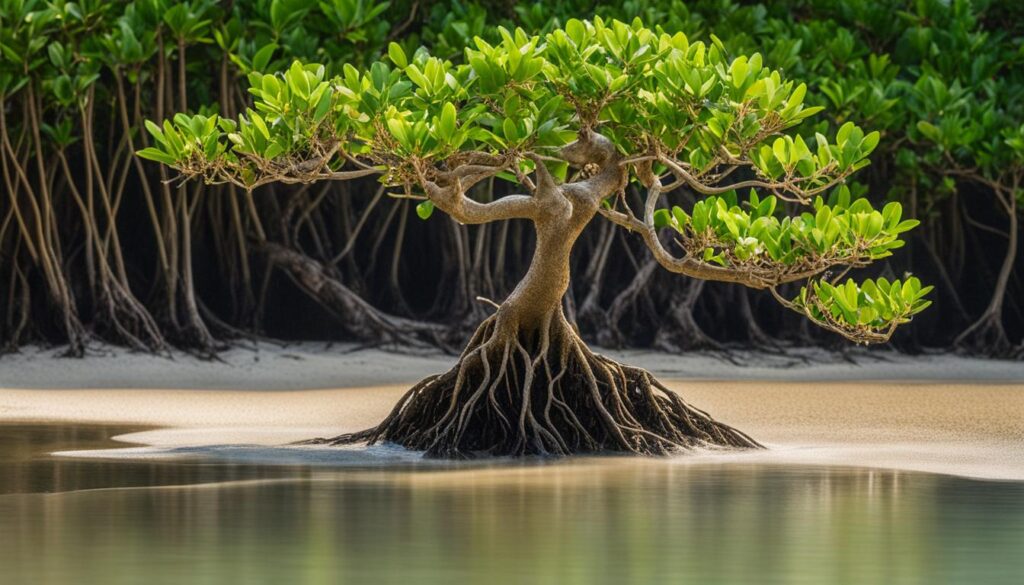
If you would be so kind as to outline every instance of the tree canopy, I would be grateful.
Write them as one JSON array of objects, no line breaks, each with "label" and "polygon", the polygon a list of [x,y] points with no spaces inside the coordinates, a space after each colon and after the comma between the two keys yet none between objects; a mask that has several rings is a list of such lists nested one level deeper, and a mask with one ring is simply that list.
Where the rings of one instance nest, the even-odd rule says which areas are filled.
[{"label": "tree canopy", "polygon": [[[233,120],[206,112],[146,126],[157,143],[138,155],[173,166],[185,176],[252,189],[271,182],[302,183],[376,175],[399,196],[422,199],[417,212],[428,218],[436,205],[466,223],[520,217],[512,195],[492,202],[475,202],[471,187],[492,177],[518,183],[532,194],[548,172],[561,182],[598,172],[583,160],[574,160],[573,146],[594,136],[609,141],[628,179],[647,191],[643,210],[631,210],[622,195],[624,183],[600,193],[603,217],[641,235],[660,265],[674,272],[772,290],[780,302],[822,326],[862,343],[887,340],[895,327],[929,305],[926,288],[915,277],[839,282],[846,270],[887,256],[905,243],[900,235],[919,223],[903,219],[899,202],[876,210],[865,197],[854,198],[844,181],[867,163],[881,136],[847,121],[833,136],[804,137],[785,132],[822,108],[803,105],[808,88],[763,65],[761,54],[733,56],[714,36],[712,43],[690,42],[684,34],[648,29],[637,19],[629,23],[595,18],[592,22],[573,20],[543,36],[500,28],[500,44],[476,38],[457,64],[419,49],[411,56],[393,42],[387,58],[362,69],[346,64],[341,75],[329,79],[323,65],[294,62],[286,71],[248,75],[255,106]],[[809,278],[796,299],[783,299],[775,286]],[[705,197],[688,206],[662,204],[687,192]],[[465,214],[467,203],[506,213]],[[670,232],[673,242],[665,246],[657,231]],[[805,209],[797,215],[785,216],[785,207]]]}]

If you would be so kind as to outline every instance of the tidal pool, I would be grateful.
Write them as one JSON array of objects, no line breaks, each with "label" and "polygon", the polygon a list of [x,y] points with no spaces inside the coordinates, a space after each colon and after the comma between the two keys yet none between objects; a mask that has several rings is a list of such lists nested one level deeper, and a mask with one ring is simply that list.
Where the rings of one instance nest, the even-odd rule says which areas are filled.
[{"label": "tidal pool", "polygon": [[347,467],[240,463],[198,456],[185,460],[113,460],[54,457],[50,452],[116,446],[108,438],[137,428],[64,424],[0,424],[0,584],[210,584],[401,583],[405,584],[754,583],[1018,584],[1024,581],[1024,482],[984,481],[932,474],[852,468],[740,463],[675,464],[670,460],[584,458],[560,463]]}]

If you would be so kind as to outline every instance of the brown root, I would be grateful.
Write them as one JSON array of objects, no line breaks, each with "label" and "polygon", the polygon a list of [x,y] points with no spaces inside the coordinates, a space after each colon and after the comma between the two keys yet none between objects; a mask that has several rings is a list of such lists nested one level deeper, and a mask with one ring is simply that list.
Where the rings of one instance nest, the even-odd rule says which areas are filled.
[{"label": "brown root", "polygon": [[377,309],[335,278],[324,264],[293,249],[270,242],[260,242],[260,247],[272,265],[281,269],[308,295],[336,318],[350,336],[368,343],[395,343],[415,347],[435,345],[445,347],[443,336],[444,328],[437,325],[387,314]]},{"label": "brown root", "polygon": [[125,345],[137,351],[147,351],[157,353],[166,353],[167,346],[157,323],[141,303],[117,282],[104,282],[104,287],[98,291],[97,298],[98,306],[94,309],[100,318],[96,320],[94,327],[103,333],[103,337]]},{"label": "brown root", "polygon": [[708,414],[691,406],[644,370],[624,365],[591,351],[559,311],[534,332],[524,331],[502,319],[500,312],[482,323],[454,368],[445,373],[424,378],[403,396],[382,423],[368,430],[309,442],[330,445],[387,442],[426,452],[426,456],[451,458],[518,455],[565,455],[583,453],[616,452],[657,455],[704,446],[754,448],[762,446],[740,431],[712,419]]}]

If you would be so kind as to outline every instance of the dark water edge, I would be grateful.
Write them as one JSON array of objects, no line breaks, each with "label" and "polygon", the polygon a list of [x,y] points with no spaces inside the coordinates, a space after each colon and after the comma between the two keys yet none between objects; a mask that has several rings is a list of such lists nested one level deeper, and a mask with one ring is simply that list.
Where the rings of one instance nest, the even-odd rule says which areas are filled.
[{"label": "dark water edge", "polygon": [[851,468],[742,464],[674,465],[667,463],[591,460],[539,466],[333,468],[301,465],[266,465],[210,460],[85,460],[50,456],[52,451],[125,446],[108,439],[139,427],[65,424],[0,424],[0,584],[322,583],[775,583],[1016,584],[1024,582],[1024,483],[983,481],[931,474]]}]

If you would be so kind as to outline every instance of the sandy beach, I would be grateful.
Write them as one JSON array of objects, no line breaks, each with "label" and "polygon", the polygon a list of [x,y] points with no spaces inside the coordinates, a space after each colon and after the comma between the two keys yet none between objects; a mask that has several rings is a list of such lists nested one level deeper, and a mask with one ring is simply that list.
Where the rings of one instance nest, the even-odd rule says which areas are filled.
[{"label": "sandy beach", "polygon": [[[864,466],[952,474],[979,478],[1024,480],[1024,364],[938,356],[912,358],[895,354],[860,358],[858,365],[836,360],[812,366],[786,363],[776,356],[755,356],[754,366],[741,368],[712,355],[683,357],[635,352],[615,355],[653,370],[689,402],[758,438],[771,448],[761,452],[684,454],[670,459],[674,463],[763,463]],[[376,350],[348,351],[344,348],[307,344],[288,348],[265,346],[258,351],[238,349],[223,355],[223,362],[204,362],[180,355],[172,359],[117,353],[76,360],[52,358],[46,350],[0,358],[0,421],[67,421],[141,424],[160,428],[118,437],[123,441],[145,445],[104,452],[77,452],[77,456],[154,457],[201,455],[292,462],[305,460],[328,465],[333,462],[332,449],[281,447],[284,443],[315,436],[328,436],[370,426],[383,417],[410,382],[427,373],[445,369],[455,358],[442,355],[411,356]]]},{"label": "sandy beach", "polygon": [[[45,389],[177,388],[186,389],[299,390],[410,384],[428,375],[450,369],[456,357],[440,353],[412,353],[363,348],[351,344],[305,342],[285,345],[262,343],[250,348],[235,347],[218,354],[218,360],[200,360],[179,351],[167,357],[128,352],[120,348],[97,346],[83,359],[59,358],[62,348],[24,347],[19,352],[0,356],[0,388]],[[790,349],[783,355],[761,352],[738,351],[731,353],[693,352],[680,355],[652,351],[595,349],[619,361],[642,367],[665,380],[863,381],[960,382],[971,383],[1024,383],[1024,361],[993,360],[944,354],[910,356],[885,349],[865,350],[851,346],[850,353],[843,355],[814,348]]]}]

